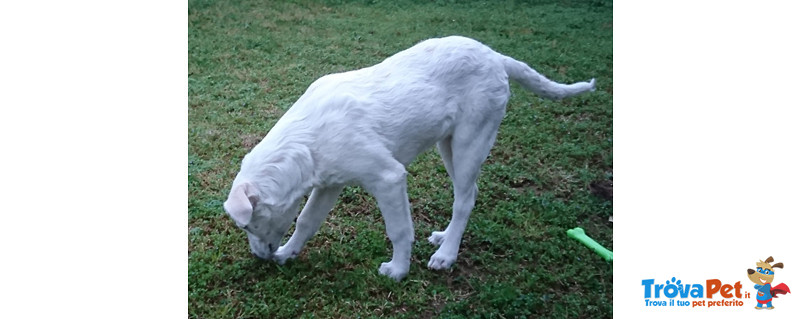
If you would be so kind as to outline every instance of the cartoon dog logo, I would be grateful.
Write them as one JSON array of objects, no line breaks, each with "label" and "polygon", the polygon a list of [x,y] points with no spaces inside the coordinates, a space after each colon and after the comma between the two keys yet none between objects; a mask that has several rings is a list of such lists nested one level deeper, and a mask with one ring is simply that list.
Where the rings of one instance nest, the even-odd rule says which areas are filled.
[{"label": "cartoon dog logo", "polygon": [[764,261],[756,262],[757,268],[756,270],[750,269],[747,270],[749,280],[755,283],[755,289],[757,289],[757,294],[756,299],[758,303],[755,308],[759,310],[766,308],[767,309],[774,309],[772,302],[772,298],[778,298],[778,294],[783,294],[790,293],[789,287],[785,284],[782,283],[772,287],[771,283],[774,279],[774,269],[779,268],[783,269],[783,263],[777,263],[770,265],[774,260],[771,256]]}]

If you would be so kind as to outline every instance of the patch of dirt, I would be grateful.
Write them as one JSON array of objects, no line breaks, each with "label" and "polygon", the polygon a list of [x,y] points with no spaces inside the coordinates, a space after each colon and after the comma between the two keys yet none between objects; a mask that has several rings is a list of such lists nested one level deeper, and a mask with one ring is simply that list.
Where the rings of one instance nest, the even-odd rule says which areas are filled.
[{"label": "patch of dirt", "polygon": [[601,180],[599,181],[595,181],[589,184],[589,188],[591,192],[595,195],[610,201],[613,201],[613,180]]},{"label": "patch of dirt", "polygon": [[262,136],[254,134],[246,134],[240,136],[242,142],[242,146],[249,150],[250,149],[251,149],[261,141],[262,137]]},{"label": "patch of dirt", "polygon": [[509,186],[519,193],[522,193],[528,190],[532,190],[536,196],[540,196],[544,191],[533,181],[524,177],[520,177],[509,181],[508,186]]}]

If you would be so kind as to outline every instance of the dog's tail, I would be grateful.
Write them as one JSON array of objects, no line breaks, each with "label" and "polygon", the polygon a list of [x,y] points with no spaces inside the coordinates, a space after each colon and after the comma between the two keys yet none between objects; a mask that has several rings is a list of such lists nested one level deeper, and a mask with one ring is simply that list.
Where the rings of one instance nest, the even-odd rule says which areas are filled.
[{"label": "dog's tail", "polygon": [[536,94],[548,99],[554,100],[558,100],[576,95],[582,93],[595,90],[595,79],[585,82],[579,82],[571,84],[563,84],[552,81],[537,72],[526,64],[509,57],[503,55],[503,62],[505,70],[509,77]]}]

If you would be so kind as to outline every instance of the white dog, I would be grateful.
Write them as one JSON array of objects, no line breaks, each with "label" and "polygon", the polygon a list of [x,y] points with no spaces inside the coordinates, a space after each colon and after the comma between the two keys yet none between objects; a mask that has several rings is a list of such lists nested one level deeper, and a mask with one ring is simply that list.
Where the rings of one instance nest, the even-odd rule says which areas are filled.
[{"label": "white dog", "polygon": [[[478,171],[492,148],[509,96],[509,77],[544,98],[559,99],[594,90],[594,80],[567,85],[550,81],[522,62],[503,55],[472,39],[452,36],[424,41],[373,66],[353,71],[327,75],[315,81],[254,149],[244,157],[224,208],[238,226],[246,231],[253,254],[263,259],[272,259],[280,263],[297,256],[303,246],[317,231],[345,185],[358,184],[375,196],[394,250],[391,261],[381,264],[378,272],[399,281],[408,274],[414,236],[406,185],[406,167],[417,155],[436,144],[447,171],[453,183],[454,199],[452,218],[445,231],[434,231],[428,240],[439,247],[429,260],[428,268],[445,270],[455,262],[463,232],[476,199]],[[285,245],[278,247],[295,218],[302,198],[310,192],[308,201],[297,219],[296,230]]]}]

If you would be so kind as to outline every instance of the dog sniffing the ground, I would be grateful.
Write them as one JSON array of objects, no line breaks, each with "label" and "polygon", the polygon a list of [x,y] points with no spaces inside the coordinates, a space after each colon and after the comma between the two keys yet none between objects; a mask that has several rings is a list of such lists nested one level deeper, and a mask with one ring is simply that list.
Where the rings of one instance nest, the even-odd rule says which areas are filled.
[{"label": "dog sniffing the ground", "polygon": [[[406,168],[418,154],[436,145],[453,184],[454,198],[452,218],[446,230],[433,232],[427,240],[440,248],[431,256],[428,267],[432,269],[447,269],[455,262],[462,236],[477,195],[477,180],[481,166],[492,148],[510,95],[509,78],[546,99],[560,99],[595,90],[595,81],[561,84],[549,80],[524,63],[503,55],[474,40],[457,36],[425,40],[373,66],[353,71],[327,75],[315,81],[252,151],[244,157],[224,208],[238,226],[246,232],[252,253],[261,259],[272,259],[281,264],[298,255],[304,244],[316,233],[345,185],[359,184],[376,198],[393,250],[392,259],[380,265],[379,273],[399,281],[408,274],[414,234],[406,185]],[[279,246],[296,216],[296,230],[285,245]],[[310,197],[297,218],[300,202],[310,192]]]}]

